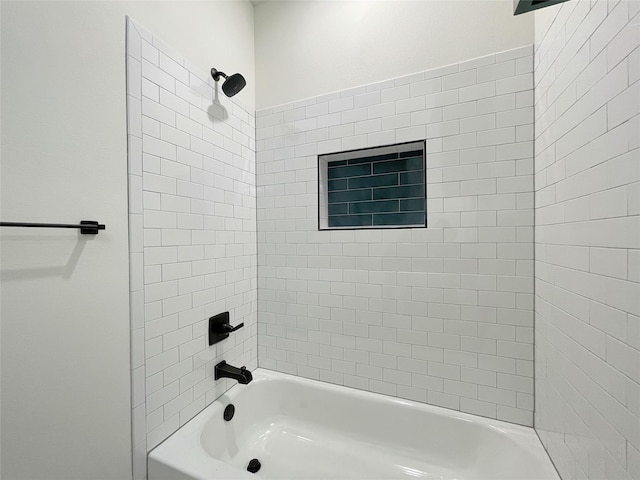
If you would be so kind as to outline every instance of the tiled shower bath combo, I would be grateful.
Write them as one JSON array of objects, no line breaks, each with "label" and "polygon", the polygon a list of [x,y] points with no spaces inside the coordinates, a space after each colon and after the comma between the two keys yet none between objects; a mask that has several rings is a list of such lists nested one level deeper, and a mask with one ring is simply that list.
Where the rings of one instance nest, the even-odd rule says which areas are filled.
[{"label": "tiled shower bath combo", "polygon": [[[538,17],[535,44],[404,76],[252,112],[235,97],[229,100],[207,70],[194,66],[130,19],[127,41],[134,474],[135,479],[276,478],[392,478],[432,474],[439,478],[546,479],[632,479],[640,470],[640,380],[638,279],[640,239],[637,230],[639,176],[638,42],[630,41],[640,17],[630,2],[571,2]],[[228,310],[232,325],[245,325],[211,347],[208,318]],[[217,379],[222,361],[230,365],[225,378]],[[422,432],[439,431],[438,442]]]}]

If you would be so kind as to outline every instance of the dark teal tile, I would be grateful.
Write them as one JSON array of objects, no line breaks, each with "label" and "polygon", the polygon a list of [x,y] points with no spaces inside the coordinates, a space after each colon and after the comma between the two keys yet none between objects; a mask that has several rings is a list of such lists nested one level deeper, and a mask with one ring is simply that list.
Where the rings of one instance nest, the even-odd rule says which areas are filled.
[{"label": "dark teal tile", "polygon": [[384,186],[389,186],[398,185],[398,174],[373,175],[362,177],[350,178],[348,181],[348,185],[349,189],[354,189],[371,187]]},{"label": "dark teal tile", "polygon": [[336,192],[328,192],[328,204],[338,203],[372,200],[372,189],[363,189],[361,190],[342,191]]},{"label": "dark teal tile", "polygon": [[423,151],[421,150],[416,150],[412,151],[402,152],[399,154],[400,158],[417,157],[422,157],[423,155]]},{"label": "dark teal tile", "polygon": [[377,155],[351,159],[347,162],[350,165],[365,163],[369,163],[389,160],[398,159],[398,153],[391,153],[389,154]]},{"label": "dark teal tile", "polygon": [[328,181],[328,191],[347,190],[347,179],[342,179],[338,180],[332,180]]},{"label": "dark teal tile", "polygon": [[373,188],[373,200],[382,199],[388,199],[395,198],[399,199],[420,197],[424,197],[424,185],[408,185],[410,186],[388,187]]},{"label": "dark teal tile", "polygon": [[335,161],[331,161],[328,163],[328,167],[332,167],[343,166],[348,164],[347,160],[339,160],[341,161],[333,160]]},{"label": "dark teal tile", "polygon": [[381,200],[383,201],[361,202],[354,202],[349,204],[349,214],[368,213],[391,212],[398,212],[399,206],[399,200]]},{"label": "dark teal tile", "polygon": [[373,225],[425,225],[425,217],[424,213],[390,213],[386,214],[373,214]]},{"label": "dark teal tile", "polygon": [[349,204],[345,203],[339,203],[335,204],[329,204],[328,207],[328,214],[331,215],[339,215],[348,214],[348,208]]},{"label": "dark teal tile", "polygon": [[351,227],[372,226],[372,215],[346,215],[344,216],[328,216],[328,227]]},{"label": "dark teal tile", "polygon": [[373,173],[375,174],[395,172],[402,172],[421,169],[424,167],[421,156],[416,158],[407,158],[399,160],[381,162],[373,164]]},{"label": "dark teal tile", "polygon": [[371,175],[371,164],[366,164],[350,166],[331,167],[330,163],[328,170],[328,178],[330,179],[350,177],[358,176]]},{"label": "dark teal tile", "polygon": [[408,199],[400,200],[400,212],[425,212],[425,198],[414,198],[412,199]]},{"label": "dark teal tile", "polygon": [[408,172],[400,173],[400,184],[404,185],[409,184],[424,184],[425,180],[424,170],[419,170],[415,171]]}]

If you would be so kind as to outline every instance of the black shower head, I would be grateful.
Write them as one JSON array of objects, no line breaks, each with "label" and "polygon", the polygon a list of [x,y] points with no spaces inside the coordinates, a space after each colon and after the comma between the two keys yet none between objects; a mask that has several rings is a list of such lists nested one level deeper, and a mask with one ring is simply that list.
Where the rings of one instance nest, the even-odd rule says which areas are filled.
[{"label": "black shower head", "polygon": [[238,73],[228,76],[224,73],[213,68],[211,70],[211,74],[215,82],[219,81],[220,77],[226,78],[222,85],[222,90],[228,97],[232,97],[244,88],[246,84],[246,81],[242,75]]}]

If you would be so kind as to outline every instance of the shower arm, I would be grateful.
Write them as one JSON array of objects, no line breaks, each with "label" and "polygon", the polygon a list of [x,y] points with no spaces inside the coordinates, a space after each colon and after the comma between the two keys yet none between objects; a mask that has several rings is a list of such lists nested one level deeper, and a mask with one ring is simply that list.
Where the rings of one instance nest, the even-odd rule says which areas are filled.
[{"label": "shower arm", "polygon": [[211,68],[211,74],[215,82],[219,81],[219,80],[221,76],[226,79],[229,77],[225,74],[225,73],[214,68]]}]

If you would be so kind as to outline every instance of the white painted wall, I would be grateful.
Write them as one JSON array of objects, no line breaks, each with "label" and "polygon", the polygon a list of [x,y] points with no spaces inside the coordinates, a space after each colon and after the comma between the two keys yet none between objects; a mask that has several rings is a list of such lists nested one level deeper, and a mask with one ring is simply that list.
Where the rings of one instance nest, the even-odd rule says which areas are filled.
[{"label": "white painted wall", "polygon": [[536,11],[535,92],[536,139],[535,144],[535,394],[535,427],[563,479],[602,479],[631,480],[640,477],[640,1],[599,0],[592,2],[577,0]]},{"label": "white painted wall", "polygon": [[379,1],[278,1],[258,2],[255,12],[257,109],[260,109],[442,66],[533,43],[533,15],[513,16],[513,0],[455,0]]},{"label": "white painted wall", "polygon": [[70,231],[3,230],[1,239],[2,279],[2,479],[122,479],[131,477],[130,385],[128,288],[127,187],[125,81],[125,14],[129,14],[157,32],[168,43],[204,68],[213,66],[243,73],[248,80],[244,101],[253,106],[253,9],[249,2],[2,2],[2,115],[1,216],[3,220],[70,222],[95,218],[108,226],[97,238],[82,238]]},{"label": "white painted wall", "polygon": [[[1,349],[1,325],[2,297],[0,293],[0,477],[2,469],[1,465],[2,451],[1,440],[2,436],[1,433],[2,429],[1,428],[1,410],[2,412],[1,404],[1,400],[2,396],[1,391]],[[1,83],[2,74],[2,70],[1,66],[2,62],[0,60],[0,104],[1,106],[2,92]],[[0,2],[0,26],[2,21],[2,5]],[[2,268],[2,257],[0,254],[0,272]],[[2,150],[0,147],[0,166],[2,159]],[[2,170],[0,167],[0,184],[1,186]],[[0,34],[0,52],[2,47],[2,40]],[[1,123],[1,114],[0,117],[0,133],[2,130]],[[0,214],[1,212],[1,194],[0,196]]]}]

